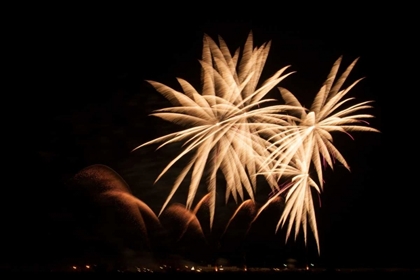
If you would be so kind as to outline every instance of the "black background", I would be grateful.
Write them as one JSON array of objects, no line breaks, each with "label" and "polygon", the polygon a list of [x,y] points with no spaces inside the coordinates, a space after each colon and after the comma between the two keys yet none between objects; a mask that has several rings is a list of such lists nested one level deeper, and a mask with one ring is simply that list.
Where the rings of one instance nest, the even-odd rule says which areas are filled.
[{"label": "black background", "polygon": [[[5,154],[13,154],[6,170],[2,200],[2,235],[2,261],[8,265],[23,262],[47,262],[83,251],[79,243],[79,230],[87,227],[78,218],[89,204],[84,197],[64,185],[75,173],[92,164],[106,164],[120,174],[128,183],[134,194],[158,212],[169,191],[172,179],[169,175],[154,187],[152,182],[178,150],[153,151],[157,147],[148,147],[135,153],[129,151],[140,144],[174,130],[176,126],[148,116],[153,110],[171,105],[144,80],[150,79],[177,88],[175,77],[182,77],[198,87],[203,33],[224,38],[231,50],[241,47],[252,29],[256,46],[272,39],[272,46],[263,75],[267,78],[282,66],[291,65],[290,71],[298,71],[282,83],[308,106],[337,58],[343,54],[343,68],[356,58],[361,57],[348,81],[353,81],[360,77],[367,77],[349,94],[359,101],[375,100],[374,107],[370,112],[376,116],[370,123],[382,133],[354,133],[354,141],[345,136],[338,136],[335,143],[352,167],[351,173],[341,167],[326,173],[326,183],[318,218],[321,243],[321,264],[333,266],[351,266],[398,267],[419,266],[416,198],[409,156],[404,150],[410,146],[404,122],[410,119],[406,93],[401,87],[411,35],[407,17],[408,8],[384,7],[377,9],[347,5],[340,7],[309,7],[300,5],[278,9],[270,6],[228,8],[209,3],[207,8],[178,5],[171,7],[165,5],[89,7],[24,7],[14,10],[15,18],[8,22],[7,30],[11,37],[5,44],[10,47],[9,58],[12,62],[8,75],[13,84],[3,103],[6,123],[12,124],[8,139],[16,139],[5,147]],[[265,251],[255,249],[255,254],[263,255]],[[178,197],[183,204],[185,192]],[[405,20],[395,21],[396,14]]]}]

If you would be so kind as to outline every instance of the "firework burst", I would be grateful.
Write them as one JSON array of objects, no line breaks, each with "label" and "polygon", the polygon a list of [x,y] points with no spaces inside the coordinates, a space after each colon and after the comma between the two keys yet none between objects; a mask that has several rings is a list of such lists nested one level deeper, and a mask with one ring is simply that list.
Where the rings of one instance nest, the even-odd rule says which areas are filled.
[{"label": "firework burst", "polygon": [[[207,187],[210,194],[210,228],[214,218],[216,193],[216,177],[218,170],[222,172],[226,181],[226,202],[231,194],[235,201],[239,199],[244,200],[244,190],[253,201],[256,184],[256,172],[262,168],[262,160],[270,155],[267,150],[267,140],[261,137],[257,131],[286,124],[290,116],[281,114],[287,110],[302,109],[287,105],[270,105],[273,99],[263,99],[266,94],[291,73],[285,74],[286,67],[279,70],[259,87],[257,87],[260,76],[270,48],[270,42],[258,48],[253,48],[253,38],[250,32],[239,60],[239,48],[232,57],[223,39],[219,38],[220,47],[209,37],[204,35],[202,60],[200,61],[202,68],[202,90],[201,94],[190,84],[186,80],[177,78],[184,92],[180,92],[154,81],[148,81],[152,86],[172,103],[174,107],[167,108],[155,111],[152,115],[160,118],[186,127],[186,129],[160,137],[139,146],[135,150],[146,145],[162,143],[159,148],[172,143],[182,141],[184,149],[177,157],[173,159],[161,173],[156,180],[160,179],[178,160],[187,155],[191,155],[191,159],[178,176],[168,197],[162,208],[162,212],[187,175],[191,173],[191,180],[186,205],[187,209],[191,208],[196,193],[206,167],[208,172]],[[272,185],[277,183],[270,178],[266,177]]]},{"label": "firework burst", "polygon": [[[375,128],[368,127],[363,119],[374,117],[358,111],[371,108],[370,100],[345,107],[353,98],[342,99],[361,79],[355,81],[348,88],[340,89],[358,60],[354,60],[336,81],[336,77],[342,58],[340,57],[334,64],[326,80],[314,100],[309,112],[301,110],[298,117],[299,121],[295,124],[295,119],[291,120],[290,126],[282,126],[275,130],[270,128],[269,132],[274,134],[268,139],[273,143],[268,147],[271,155],[265,159],[263,166],[270,168],[269,172],[264,171],[260,173],[273,176],[278,180],[283,177],[291,178],[290,183],[280,190],[277,195],[286,193],[286,205],[277,227],[285,225],[287,218],[289,222],[286,235],[286,241],[290,234],[293,224],[295,224],[295,239],[301,226],[303,227],[305,244],[307,240],[307,224],[308,222],[314,234],[318,249],[320,251],[316,220],[312,196],[311,186],[320,194],[323,187],[323,175],[322,167],[323,163],[328,164],[332,169],[335,159],[350,171],[349,165],[341,154],[333,144],[332,132],[342,132],[348,134],[353,131],[378,132]],[[278,88],[286,104],[302,107],[297,98],[289,91],[283,88]],[[316,170],[318,185],[310,176],[311,166]]]},{"label": "firework burst", "polygon": [[[178,91],[158,82],[148,81],[153,87],[171,102],[174,106],[155,111],[152,115],[186,128],[158,138],[138,146],[133,151],[143,146],[160,143],[158,149],[176,142],[183,142],[183,151],[167,165],[157,178],[155,183],[179,160],[188,155],[190,160],[177,177],[160,213],[163,211],[188,174],[191,176],[186,204],[186,209],[190,210],[203,177],[207,177],[206,183],[208,191],[205,200],[210,209],[210,229],[214,221],[216,193],[216,178],[219,171],[223,174],[226,184],[225,202],[232,196],[235,201],[244,200],[246,194],[249,198],[245,205],[254,205],[254,193],[256,189],[256,176],[261,175],[265,177],[274,194],[260,209],[255,215],[254,222],[265,208],[284,194],[286,204],[277,226],[276,231],[287,223],[286,242],[294,226],[295,240],[302,226],[305,242],[307,242],[308,225],[313,232],[319,253],[320,251],[312,189],[319,195],[323,188],[323,180],[322,166],[328,165],[331,169],[337,161],[350,170],[349,165],[333,143],[333,133],[340,132],[348,134],[353,131],[378,132],[364,120],[374,116],[359,111],[371,108],[370,101],[349,105],[354,98],[344,98],[347,94],[362,78],[342,90],[343,85],[358,60],[353,61],[337,79],[337,75],[341,62],[341,57],[335,62],[326,80],[317,94],[309,110],[303,107],[296,97],[287,89],[279,87],[280,93],[286,104],[276,105],[273,99],[265,99],[266,94],[292,73],[284,74],[288,66],[282,68],[259,86],[259,80],[267,58],[271,43],[266,43],[259,47],[254,47],[252,33],[250,33],[242,50],[237,49],[232,56],[223,39],[219,37],[219,45],[206,35],[204,36],[202,57],[200,61],[202,85],[200,92],[184,79],[177,78],[183,92]],[[310,176],[311,169],[315,169],[315,179]],[[280,180],[286,183],[279,184]]]}]

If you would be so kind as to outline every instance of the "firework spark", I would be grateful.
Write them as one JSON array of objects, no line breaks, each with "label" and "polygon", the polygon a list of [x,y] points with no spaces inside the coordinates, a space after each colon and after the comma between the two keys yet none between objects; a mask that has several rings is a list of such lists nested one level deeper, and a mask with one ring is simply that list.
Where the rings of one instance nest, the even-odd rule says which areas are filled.
[{"label": "firework spark", "polygon": [[[163,142],[159,148],[174,142],[184,141],[184,150],[166,166],[156,180],[160,179],[178,160],[188,154],[192,154],[191,160],[178,176],[168,197],[162,208],[161,213],[177,190],[187,174],[191,173],[191,181],[186,206],[190,210],[206,166],[209,172],[207,187],[210,194],[210,228],[213,222],[215,209],[216,187],[216,177],[218,169],[222,172],[226,180],[226,202],[231,194],[235,201],[239,198],[244,201],[243,187],[253,201],[256,184],[256,172],[262,168],[262,160],[270,155],[267,150],[267,141],[256,132],[271,126],[276,127],[287,123],[289,117],[280,113],[285,111],[296,109],[296,107],[287,105],[267,105],[273,99],[262,99],[268,92],[291,73],[283,74],[287,67],[281,69],[257,88],[257,84],[270,47],[270,42],[254,50],[252,33],[250,33],[244,47],[240,61],[238,49],[232,57],[223,40],[219,37],[220,47],[208,36],[204,36],[203,45],[203,56],[200,62],[202,67],[202,95],[188,81],[178,78],[184,94],[157,82],[149,81],[155,88],[159,92],[172,102],[174,107],[157,110],[153,115],[174,123],[187,127],[185,130],[167,135],[145,143],[134,150],[147,145]],[[274,180],[270,184],[277,184]]]},{"label": "firework spark", "polygon": [[[379,131],[366,125],[364,119],[374,117],[369,114],[358,113],[358,111],[373,107],[369,105],[372,101],[362,102],[342,109],[352,98],[342,99],[361,79],[357,80],[345,89],[340,89],[358,60],[356,58],[336,81],[335,80],[342,58],[340,57],[334,64],[325,82],[316,96],[308,113],[301,109],[298,123],[291,122],[287,129],[280,127],[277,131],[269,130],[274,134],[270,139],[272,143],[269,148],[271,152],[270,156],[266,158],[265,163],[272,167],[268,174],[278,180],[283,177],[292,177],[291,182],[277,194],[287,192],[286,205],[277,227],[284,225],[287,219],[289,220],[286,236],[286,241],[290,234],[293,224],[295,224],[295,239],[302,225],[306,244],[307,241],[307,224],[308,222],[314,234],[318,249],[320,251],[314,207],[312,197],[311,186],[320,194],[323,187],[322,162],[326,162],[332,169],[335,159],[349,170],[349,165],[341,154],[333,144],[332,132],[343,132],[347,134],[352,131],[377,132]],[[289,91],[283,88],[279,88],[283,98],[288,105],[301,106],[297,98]],[[319,185],[309,176],[312,165],[315,169]],[[267,174],[265,170],[262,174]]]}]

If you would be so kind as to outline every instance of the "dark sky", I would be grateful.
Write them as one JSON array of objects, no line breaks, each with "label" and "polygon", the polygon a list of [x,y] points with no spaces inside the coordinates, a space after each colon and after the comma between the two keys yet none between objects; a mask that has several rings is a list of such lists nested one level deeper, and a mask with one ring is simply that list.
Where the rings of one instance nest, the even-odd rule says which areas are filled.
[{"label": "dark sky", "polygon": [[65,185],[69,179],[80,170],[92,164],[104,164],[118,172],[129,185],[134,194],[158,213],[174,177],[167,176],[154,187],[153,181],[165,166],[177,153],[176,149],[166,149],[156,153],[153,146],[130,154],[131,149],[166,132],[175,130],[176,126],[148,116],[153,110],[165,107],[170,104],[144,80],[151,79],[177,88],[175,77],[182,77],[198,87],[202,37],[205,32],[214,38],[220,34],[232,50],[242,46],[252,29],[257,46],[272,39],[272,46],[263,75],[267,77],[288,64],[295,73],[281,85],[288,88],[308,106],[337,58],[343,54],[343,68],[356,58],[360,59],[349,79],[353,81],[360,77],[366,77],[349,95],[356,97],[358,101],[375,100],[374,107],[370,112],[377,117],[370,123],[383,133],[354,133],[355,141],[338,135],[336,144],[352,167],[351,173],[339,167],[333,172],[326,172],[326,183],[318,218],[323,264],[340,266],[414,266],[419,263],[418,251],[420,247],[417,238],[419,231],[414,227],[418,211],[413,205],[415,198],[407,192],[408,185],[400,180],[404,167],[395,165],[397,149],[387,145],[396,129],[384,121],[392,118],[387,106],[395,86],[389,83],[390,69],[402,54],[396,42],[404,38],[399,31],[403,24],[395,26],[388,15],[392,9],[387,8],[380,13],[362,8],[344,7],[331,14],[324,12],[305,17],[296,9],[253,15],[251,9],[231,15],[220,13],[214,8],[202,13],[202,9],[182,10],[172,13],[154,8],[127,7],[86,9],[60,7],[51,13],[42,12],[29,14],[20,30],[16,59],[20,71],[16,75],[15,97],[18,110],[13,116],[22,121],[18,129],[20,149],[15,153],[12,170],[13,183],[9,183],[3,199],[4,247],[2,260],[10,263],[24,259],[29,262],[41,251],[59,255],[53,247],[64,246],[62,252],[67,252],[89,222],[78,219],[83,211],[89,212],[94,221],[96,216],[88,210],[89,198]]}]

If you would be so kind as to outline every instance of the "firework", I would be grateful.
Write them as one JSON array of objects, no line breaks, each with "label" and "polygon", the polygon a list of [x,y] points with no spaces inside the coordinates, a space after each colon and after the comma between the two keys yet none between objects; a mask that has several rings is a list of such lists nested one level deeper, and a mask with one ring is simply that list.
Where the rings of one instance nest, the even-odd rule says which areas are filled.
[{"label": "firework", "polygon": [[[155,111],[152,115],[186,128],[158,138],[138,146],[135,150],[143,146],[160,143],[158,149],[176,142],[183,142],[183,151],[167,165],[157,178],[155,183],[179,160],[188,155],[190,160],[177,177],[160,213],[163,211],[188,174],[191,178],[186,204],[186,209],[190,210],[203,177],[207,177],[206,183],[208,192],[204,200],[209,206],[211,228],[214,220],[216,191],[216,175],[220,170],[226,181],[226,203],[231,195],[235,201],[249,199],[241,205],[250,207],[254,202],[254,195],[258,174],[265,177],[274,194],[260,209],[255,215],[253,222],[266,207],[281,196],[285,195],[286,204],[277,226],[276,231],[287,223],[286,242],[294,226],[295,240],[302,226],[305,242],[307,242],[308,223],[314,235],[319,253],[320,251],[312,189],[319,195],[323,188],[323,177],[322,166],[328,165],[331,169],[337,161],[350,170],[349,165],[333,143],[333,133],[342,132],[350,135],[351,131],[378,132],[364,120],[374,116],[359,111],[372,108],[370,100],[353,105],[349,105],[354,98],[344,98],[347,94],[361,79],[342,89],[347,78],[354,67],[358,59],[354,60],[337,79],[337,75],[341,62],[341,57],[335,62],[326,80],[317,94],[309,110],[303,107],[296,97],[287,89],[278,87],[285,104],[279,105],[272,99],[265,99],[266,94],[293,72],[285,73],[288,66],[282,68],[259,86],[259,80],[267,58],[271,43],[266,43],[259,47],[254,47],[252,33],[250,33],[242,50],[237,49],[232,56],[223,38],[219,38],[219,45],[206,35],[204,36],[202,57],[200,61],[202,85],[200,92],[184,79],[178,78],[183,93],[155,81],[148,81],[153,87],[171,102],[174,106]],[[311,178],[310,172],[313,168],[317,178]]]},{"label": "firework", "polygon": [[[295,224],[295,239],[302,225],[306,244],[307,238],[307,223],[309,223],[315,238],[319,252],[319,244],[314,207],[312,197],[311,186],[320,194],[323,186],[323,179],[322,168],[323,162],[333,168],[334,159],[350,170],[349,165],[341,154],[333,144],[332,132],[344,132],[350,136],[349,131],[379,132],[376,129],[366,126],[367,122],[362,119],[374,117],[369,114],[359,113],[360,110],[372,108],[370,100],[345,107],[353,98],[342,99],[361,79],[356,81],[346,88],[340,89],[358,60],[352,62],[339,78],[335,81],[342,58],[340,57],[334,64],[325,82],[316,96],[308,113],[304,110],[299,111],[299,120],[296,124],[294,119],[286,129],[283,125],[276,130],[269,130],[273,135],[269,138],[272,143],[269,147],[271,154],[265,159],[266,166],[271,166],[270,172],[263,171],[262,174],[273,176],[278,180],[284,177],[292,179],[276,194],[287,193],[286,205],[277,227],[285,225],[286,219],[290,220],[286,235],[286,241],[290,234],[293,224]],[[279,89],[286,104],[302,107],[296,97],[289,91],[283,88]],[[312,166],[316,170],[318,185],[309,175]]]},{"label": "firework", "polygon": [[[202,67],[202,90],[201,94],[190,84],[185,80],[178,78],[184,94],[157,82],[149,81],[155,88],[159,92],[172,102],[174,107],[158,110],[152,114],[163,119],[186,127],[186,129],[150,141],[134,149],[147,145],[164,142],[158,148],[175,142],[184,141],[183,151],[167,165],[155,181],[160,179],[177,161],[188,154],[191,155],[191,159],[178,176],[168,197],[162,208],[161,213],[188,174],[192,174],[186,205],[187,209],[191,208],[196,193],[206,167],[208,171],[207,186],[210,196],[210,228],[214,218],[216,191],[216,173],[220,169],[226,180],[226,202],[231,194],[235,201],[239,198],[244,201],[244,188],[250,199],[254,199],[253,193],[256,187],[256,172],[262,168],[262,160],[270,155],[267,150],[267,140],[261,137],[257,132],[270,126],[276,127],[287,123],[288,116],[284,116],[280,113],[295,108],[291,105],[266,105],[275,100],[269,99],[263,99],[268,92],[291,73],[283,74],[287,67],[281,69],[257,88],[257,84],[270,47],[268,43],[259,48],[253,48],[252,32],[250,33],[244,47],[241,60],[238,49],[232,57],[223,40],[219,37],[220,47],[208,36],[204,36],[203,45],[203,56],[200,62]],[[271,180],[272,185],[277,183]]]}]

